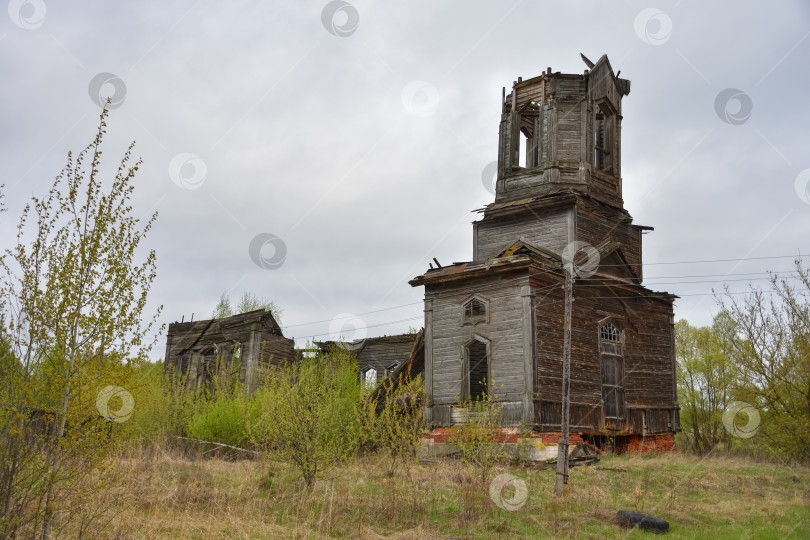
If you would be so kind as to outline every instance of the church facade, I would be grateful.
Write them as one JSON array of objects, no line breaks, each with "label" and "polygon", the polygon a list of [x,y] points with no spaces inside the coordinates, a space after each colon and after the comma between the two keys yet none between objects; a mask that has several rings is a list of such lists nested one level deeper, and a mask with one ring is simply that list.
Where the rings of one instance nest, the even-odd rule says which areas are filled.
[{"label": "church facade", "polygon": [[571,338],[570,420],[573,437],[601,447],[669,449],[674,443],[673,434],[680,429],[677,396],[673,307],[674,295],[653,291],[643,286],[642,235],[653,228],[634,224],[622,200],[621,155],[622,99],[630,92],[630,81],[616,76],[606,55],[594,63],[583,57],[589,68],[582,74],[545,73],[527,80],[517,79],[508,95],[503,89],[495,202],[484,208],[473,226],[473,260],[431,269],[410,281],[411,286],[425,286],[424,358],[428,421],[435,429],[450,426],[464,418],[463,402],[488,394],[502,405],[504,426],[528,428],[555,443],[561,427],[561,414],[565,265],[570,265],[574,273]]}]

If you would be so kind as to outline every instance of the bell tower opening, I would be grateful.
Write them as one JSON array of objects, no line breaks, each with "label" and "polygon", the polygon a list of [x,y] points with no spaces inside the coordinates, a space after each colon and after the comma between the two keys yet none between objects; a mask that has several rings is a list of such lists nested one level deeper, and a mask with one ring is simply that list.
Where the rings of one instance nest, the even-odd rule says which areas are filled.
[{"label": "bell tower opening", "polygon": [[579,74],[552,73],[550,68],[539,76],[514,82],[510,93],[502,92],[502,113],[499,132],[498,180],[496,191],[496,203],[504,203],[571,189],[588,194],[597,191],[600,197],[617,206],[621,205],[620,152],[621,99],[629,93],[630,82],[615,75],[607,58],[604,54],[596,63],[586,62],[591,69]]}]

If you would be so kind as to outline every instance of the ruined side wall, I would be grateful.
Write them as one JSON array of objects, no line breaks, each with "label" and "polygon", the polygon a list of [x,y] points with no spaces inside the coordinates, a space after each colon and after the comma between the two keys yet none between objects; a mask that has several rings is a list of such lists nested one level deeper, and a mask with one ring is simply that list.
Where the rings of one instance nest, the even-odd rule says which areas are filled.
[{"label": "ruined side wall", "polygon": [[[676,392],[673,314],[671,304],[650,298],[615,298],[629,296],[627,291],[588,286],[588,279],[579,279],[575,283],[572,319],[571,416],[572,430],[591,433],[632,434],[647,434],[673,432],[680,429],[676,401]],[[536,304],[537,344],[536,422],[543,431],[560,431],[563,341],[564,293],[560,287],[545,290]],[[624,334],[623,376],[626,407],[623,422],[606,424],[602,410],[602,383],[598,333],[600,322],[609,318]],[[537,289],[546,288],[555,281],[537,275],[532,282]]]}]

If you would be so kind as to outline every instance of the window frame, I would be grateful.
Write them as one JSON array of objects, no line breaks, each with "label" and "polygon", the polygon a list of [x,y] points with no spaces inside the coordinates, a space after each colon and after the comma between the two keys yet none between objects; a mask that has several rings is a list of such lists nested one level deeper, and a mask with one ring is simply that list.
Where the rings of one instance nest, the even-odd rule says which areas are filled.
[{"label": "window frame", "polygon": [[[490,304],[489,300],[477,294],[473,294],[462,301],[460,307],[460,321],[462,326],[474,326],[481,323],[488,323],[489,321]],[[471,314],[467,315],[467,306],[472,304],[474,302],[479,303],[483,308],[483,313],[475,315]]]},{"label": "window frame", "polygon": [[[605,421],[619,421],[624,420],[626,413],[626,408],[624,376],[624,356],[625,332],[611,317],[599,321],[597,328],[600,375],[600,385],[603,414]],[[608,415],[609,410],[616,415]],[[612,406],[607,405],[612,401]]]},{"label": "window frame", "polygon": [[463,344],[462,349],[462,370],[460,398],[462,402],[470,400],[471,381],[470,378],[470,346],[479,343],[485,345],[486,359],[487,364],[486,369],[486,387],[485,392],[489,396],[492,390],[493,367],[492,356],[492,344],[491,340],[483,336],[477,334],[473,334],[470,339]]}]

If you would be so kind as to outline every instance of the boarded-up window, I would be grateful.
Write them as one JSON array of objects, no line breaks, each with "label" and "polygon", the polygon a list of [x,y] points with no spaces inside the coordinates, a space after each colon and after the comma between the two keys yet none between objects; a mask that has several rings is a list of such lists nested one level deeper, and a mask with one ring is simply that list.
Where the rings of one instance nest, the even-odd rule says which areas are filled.
[{"label": "boarded-up window", "polygon": [[204,380],[210,384],[212,383],[217,369],[217,359],[216,354],[210,353],[208,354],[203,354],[201,357],[201,363],[203,370],[202,372],[204,377]]},{"label": "boarded-up window", "polygon": [[469,392],[468,397],[472,400],[482,399],[487,392],[488,384],[489,364],[486,344],[475,339],[467,348],[467,379],[469,386]]}]

